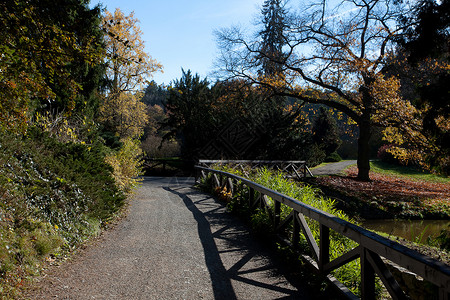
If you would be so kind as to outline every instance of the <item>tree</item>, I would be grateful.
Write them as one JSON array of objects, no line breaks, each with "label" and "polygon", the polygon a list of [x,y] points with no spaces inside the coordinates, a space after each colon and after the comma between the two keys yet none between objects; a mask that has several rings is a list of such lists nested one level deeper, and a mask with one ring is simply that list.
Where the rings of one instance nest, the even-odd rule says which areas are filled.
[{"label": "tree", "polygon": [[157,84],[157,83],[153,81],[145,88],[144,93],[144,95],[142,99],[142,101],[148,105],[152,105],[150,106],[157,105],[162,106],[163,104],[166,100],[168,93],[167,89]]},{"label": "tree", "polygon": [[285,57],[281,64],[285,76],[275,78],[259,77],[257,71],[259,66],[258,59],[261,55],[260,41],[250,41],[239,29],[224,30],[219,33],[219,46],[222,50],[219,63],[226,78],[241,77],[265,87],[282,96],[290,96],[307,102],[326,105],[344,113],[356,122],[359,128],[358,149],[358,179],[369,180],[369,142],[374,126],[395,126],[416,127],[421,126],[414,119],[416,111],[412,105],[398,96],[399,82],[393,77],[385,77],[381,71],[393,48],[393,40],[401,34],[404,27],[397,26],[397,21],[406,9],[398,3],[387,0],[345,0],[332,7],[326,0],[304,8],[300,16],[290,24],[284,35],[286,42]]},{"label": "tree", "polygon": [[261,63],[261,68],[260,73],[267,77],[271,77],[282,74],[282,63],[284,59],[283,47],[286,43],[284,32],[287,26],[287,13],[285,10],[281,0],[265,0],[261,11],[263,30],[259,34],[260,38],[261,38],[260,53],[259,59]]},{"label": "tree", "polygon": [[99,8],[90,9],[85,1],[73,0],[64,0],[55,5],[53,1],[42,0],[36,1],[18,1],[8,0],[0,3],[0,47],[1,51],[0,62],[0,95],[1,99],[0,112],[0,120],[2,128],[26,130],[27,124],[34,112],[34,107],[42,108],[44,104],[49,108],[70,113],[78,106],[80,110],[91,104],[92,92],[98,88],[97,82],[91,79],[101,77],[101,71],[98,67],[103,57],[103,48],[101,42],[101,37],[98,33]]},{"label": "tree", "polygon": [[324,150],[326,157],[330,156],[333,153],[337,150],[341,143],[339,136],[338,130],[337,123],[329,111],[322,106],[319,110],[319,114],[314,121],[312,128],[313,140],[320,148]]},{"label": "tree", "polygon": [[145,52],[145,45],[141,38],[142,33],[138,24],[139,20],[134,17],[134,12],[126,17],[118,7],[113,14],[106,11],[103,20],[103,30],[105,33],[107,63],[107,76],[110,84],[109,93],[114,94],[122,92],[129,92],[141,89],[143,84],[148,84],[147,78],[155,72],[162,70],[162,65]]},{"label": "tree", "polygon": [[399,42],[400,47],[395,61],[385,70],[397,75],[402,84],[403,95],[409,98],[414,105],[423,112],[423,122],[422,135],[427,136],[426,143],[416,145],[409,143],[400,146],[404,149],[408,149],[406,158],[410,159],[412,157],[421,164],[427,167],[433,167],[442,172],[450,172],[450,129],[448,125],[450,121],[450,105],[448,99],[450,88],[448,84],[450,77],[449,69],[450,63],[450,1],[444,1],[440,3],[430,0],[423,0],[418,2],[412,14],[402,22],[415,25],[407,28],[403,37]]},{"label": "tree", "polygon": [[102,118],[106,128],[114,133],[120,138],[125,138],[130,137],[135,138],[141,136],[144,128],[148,119],[146,106],[141,100],[143,95],[138,92],[153,73],[161,70],[162,66],[148,55],[144,50],[144,43],[141,37],[142,33],[138,25],[138,19],[134,18],[134,14],[126,15],[118,8],[114,11],[114,15],[106,11],[103,20],[103,30],[105,33],[107,77],[109,83],[107,93],[101,106]]},{"label": "tree", "polygon": [[128,92],[124,92],[112,97],[108,97],[108,105],[103,105],[100,110],[101,120],[108,131],[115,133],[120,139],[129,138],[139,138],[144,132],[144,128],[148,122],[147,107],[141,100],[142,94],[133,94]]},{"label": "tree", "polygon": [[169,140],[173,138],[178,138],[182,141],[181,146],[182,156],[189,158],[193,158],[204,145],[213,138],[214,131],[212,129],[215,125],[212,119],[212,103],[213,99],[210,96],[209,82],[205,79],[201,79],[198,74],[192,75],[190,69],[186,72],[182,69],[182,76],[179,80],[177,79],[169,89],[169,93],[165,107],[169,118],[164,122],[163,126],[171,130],[164,136],[164,140]]}]

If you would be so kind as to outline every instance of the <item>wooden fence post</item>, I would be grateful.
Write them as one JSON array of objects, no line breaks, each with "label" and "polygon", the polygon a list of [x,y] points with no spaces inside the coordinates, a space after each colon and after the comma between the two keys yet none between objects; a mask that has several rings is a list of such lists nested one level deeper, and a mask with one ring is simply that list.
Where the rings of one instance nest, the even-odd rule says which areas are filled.
[{"label": "wooden fence post", "polygon": [[324,270],[324,266],[330,261],[329,257],[330,239],[330,229],[324,225],[320,223],[320,233],[319,252],[319,256],[318,261],[319,269],[322,273]]},{"label": "wooden fence post", "polygon": [[375,272],[369,261],[367,252],[368,250],[363,247],[361,247],[360,263],[361,267],[361,300],[375,300]]},{"label": "wooden fence post", "polygon": [[274,199],[273,198],[274,204],[274,228],[277,228],[280,223],[281,207],[281,203],[278,201]]}]

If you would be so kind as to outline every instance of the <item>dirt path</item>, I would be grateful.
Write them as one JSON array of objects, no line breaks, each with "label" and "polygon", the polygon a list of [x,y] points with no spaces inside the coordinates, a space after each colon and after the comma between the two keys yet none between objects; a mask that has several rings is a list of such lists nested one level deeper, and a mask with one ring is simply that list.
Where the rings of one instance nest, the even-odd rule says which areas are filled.
[{"label": "dirt path", "polygon": [[337,174],[343,171],[348,166],[356,164],[358,162],[355,160],[346,160],[339,162],[335,163],[331,163],[324,165],[324,166],[312,169],[311,171],[314,176],[323,175],[330,175]]},{"label": "dirt path", "polygon": [[28,297],[32,299],[278,299],[315,299],[307,287],[292,283],[279,273],[270,259],[270,253],[247,233],[246,227],[225,211],[225,207],[210,197],[191,188],[194,180],[187,178],[165,178],[147,177],[137,194],[131,202],[128,216],[118,224],[114,230],[107,231],[99,240],[69,262],[53,268],[43,277]]}]

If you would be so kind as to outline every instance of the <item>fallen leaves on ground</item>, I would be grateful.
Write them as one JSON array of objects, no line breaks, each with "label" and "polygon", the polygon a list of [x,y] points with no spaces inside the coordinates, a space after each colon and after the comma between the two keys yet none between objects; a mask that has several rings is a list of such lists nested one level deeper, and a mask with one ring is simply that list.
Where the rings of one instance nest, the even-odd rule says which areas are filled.
[{"label": "fallen leaves on ground", "polygon": [[414,216],[419,217],[433,216],[450,217],[450,185],[445,183],[437,183],[420,180],[414,180],[404,177],[399,177],[371,172],[371,182],[366,182],[357,180],[357,167],[352,167],[347,170],[347,176],[326,176],[317,178],[318,183],[335,189],[340,190],[357,197],[363,201],[375,204],[382,209],[396,213],[400,212],[406,217]]}]

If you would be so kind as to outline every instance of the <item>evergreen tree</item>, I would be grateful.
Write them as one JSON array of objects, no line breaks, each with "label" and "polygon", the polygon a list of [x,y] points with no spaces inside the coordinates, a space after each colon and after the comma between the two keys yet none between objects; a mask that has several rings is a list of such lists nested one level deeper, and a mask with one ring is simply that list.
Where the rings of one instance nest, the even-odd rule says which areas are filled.
[{"label": "evergreen tree", "polygon": [[330,156],[333,153],[337,150],[341,143],[339,136],[337,123],[329,111],[322,106],[319,111],[319,115],[314,121],[312,129],[313,136],[313,140],[325,153],[326,157]]},{"label": "evergreen tree", "polygon": [[164,104],[168,95],[168,91],[164,87],[157,85],[157,83],[153,81],[145,88],[144,92],[144,96],[142,98],[142,102],[150,106],[158,105],[161,106]]},{"label": "evergreen tree", "polygon": [[262,40],[259,58],[261,62],[261,74],[270,77],[282,74],[282,62],[284,58],[283,47],[286,43],[284,32],[287,26],[287,14],[284,8],[284,3],[280,0],[265,0],[261,11],[262,15],[262,22],[264,29],[259,34]]},{"label": "evergreen tree", "polygon": [[213,100],[210,96],[209,82],[205,79],[201,79],[198,74],[193,75],[189,69],[186,73],[183,69],[181,79],[177,79],[169,89],[169,93],[165,107],[168,113],[168,119],[164,122],[163,126],[171,130],[164,136],[164,140],[169,140],[172,138],[177,138],[181,140],[181,147],[182,155],[186,158],[191,158],[195,157],[199,150],[214,138],[214,130],[215,125],[212,119],[211,103]]}]

